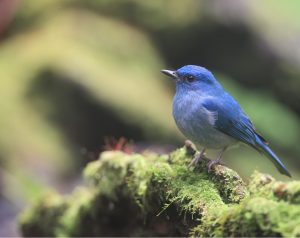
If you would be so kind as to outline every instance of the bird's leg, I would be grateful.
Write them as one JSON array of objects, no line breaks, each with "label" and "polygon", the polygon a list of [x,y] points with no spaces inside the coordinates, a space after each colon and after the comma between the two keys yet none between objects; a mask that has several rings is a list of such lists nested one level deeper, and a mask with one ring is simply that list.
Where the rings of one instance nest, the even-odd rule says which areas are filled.
[{"label": "bird's leg", "polygon": [[218,156],[216,160],[213,160],[208,163],[208,171],[211,171],[212,167],[213,166],[217,164],[221,164],[221,160],[223,155],[227,148],[227,146],[223,148]]},{"label": "bird's leg", "polygon": [[195,156],[188,166],[189,169],[191,166],[196,166],[199,162],[201,159],[207,159],[204,154],[205,154],[206,147],[205,149],[204,147],[198,155],[195,155]]}]

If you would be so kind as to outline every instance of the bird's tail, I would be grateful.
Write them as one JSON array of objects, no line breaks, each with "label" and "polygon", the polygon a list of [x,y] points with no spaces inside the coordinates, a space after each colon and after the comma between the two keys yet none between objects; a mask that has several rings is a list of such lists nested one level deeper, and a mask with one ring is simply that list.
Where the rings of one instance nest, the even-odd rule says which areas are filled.
[{"label": "bird's tail", "polygon": [[285,175],[289,177],[291,177],[291,175],[285,166],[272,150],[269,148],[266,142],[260,135],[256,135],[256,149],[260,152],[267,156],[266,157],[270,159],[280,173]]}]

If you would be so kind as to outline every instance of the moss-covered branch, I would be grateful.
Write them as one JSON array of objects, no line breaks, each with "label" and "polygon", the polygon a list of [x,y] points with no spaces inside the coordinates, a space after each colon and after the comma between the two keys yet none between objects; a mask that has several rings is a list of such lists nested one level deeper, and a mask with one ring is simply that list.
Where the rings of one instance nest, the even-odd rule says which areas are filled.
[{"label": "moss-covered branch", "polygon": [[283,183],[275,181],[272,177],[255,172],[247,185],[242,180],[236,172],[222,165],[215,166],[212,172],[208,172],[206,162],[202,162],[194,170],[188,170],[187,165],[192,159],[184,147],[169,155],[143,154],[128,155],[121,152],[104,152],[98,161],[90,163],[85,170],[84,175],[89,184],[85,187],[79,188],[69,197],[62,197],[54,193],[48,194],[33,207],[23,213],[20,219],[20,228],[24,236],[170,236],[300,236],[300,182]]}]

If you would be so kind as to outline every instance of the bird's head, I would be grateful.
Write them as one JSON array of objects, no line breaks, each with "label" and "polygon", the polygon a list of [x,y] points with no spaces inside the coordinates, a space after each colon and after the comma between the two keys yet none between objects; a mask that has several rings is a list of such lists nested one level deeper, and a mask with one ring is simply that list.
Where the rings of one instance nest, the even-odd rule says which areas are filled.
[{"label": "bird's head", "polygon": [[174,71],[170,70],[161,70],[161,72],[170,77],[176,81],[176,89],[194,90],[198,90],[205,91],[215,89],[221,87],[211,72],[205,68],[200,66],[192,65],[186,65]]}]

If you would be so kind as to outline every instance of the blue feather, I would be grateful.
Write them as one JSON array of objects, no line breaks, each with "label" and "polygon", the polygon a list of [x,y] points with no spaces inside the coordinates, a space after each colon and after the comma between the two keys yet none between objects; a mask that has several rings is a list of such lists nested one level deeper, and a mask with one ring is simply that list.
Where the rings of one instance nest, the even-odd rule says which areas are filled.
[{"label": "blue feather", "polygon": [[275,166],[279,172],[290,177],[292,176],[287,169],[281,161],[275,154],[268,146],[266,140],[256,132],[254,126],[250,120],[241,109],[230,95],[227,95],[227,106],[229,101],[230,101],[232,105],[235,104],[234,111],[232,108],[234,107],[224,107],[221,103],[211,100],[211,99],[204,101],[203,105],[207,110],[217,112],[218,118],[215,123],[214,127],[218,130],[232,137],[249,145],[258,151],[266,155],[271,161]]},{"label": "blue feather", "polygon": [[261,152],[266,155],[266,157],[270,159],[271,161],[275,166],[277,168],[279,172],[290,177],[291,177],[291,175],[287,169],[281,161],[276,155],[268,146],[265,142],[261,141],[260,137],[257,136],[256,144],[256,148]]},{"label": "blue feather", "polygon": [[[255,130],[251,122],[248,118],[243,112],[235,100],[231,96],[227,94],[226,99],[226,105],[216,100],[209,99],[204,101],[202,104],[207,110],[217,112],[218,118],[215,123],[214,127],[218,130],[232,137],[249,145],[254,146],[256,137],[255,134]],[[231,104],[233,106],[227,106]]]}]

